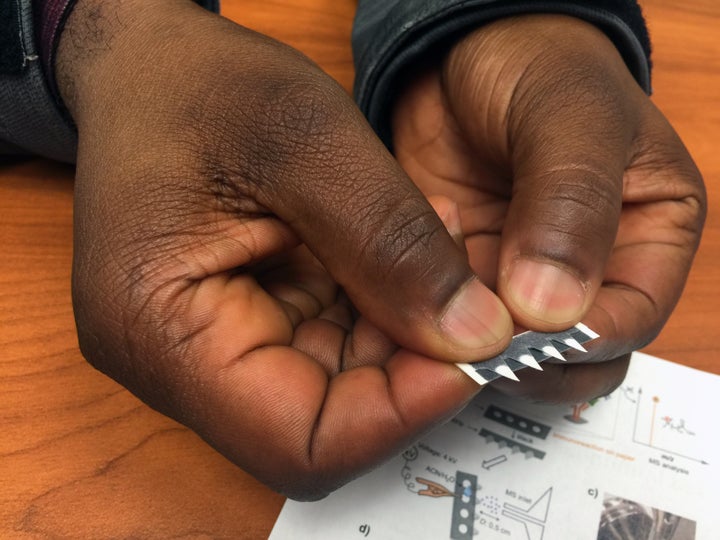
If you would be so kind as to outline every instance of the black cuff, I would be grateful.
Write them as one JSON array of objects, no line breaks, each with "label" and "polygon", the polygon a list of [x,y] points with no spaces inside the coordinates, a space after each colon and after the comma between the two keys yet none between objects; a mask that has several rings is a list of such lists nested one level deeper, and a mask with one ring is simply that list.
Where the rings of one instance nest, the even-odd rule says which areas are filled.
[{"label": "black cuff", "polygon": [[9,0],[5,1],[0,1],[0,74],[15,75],[21,73],[26,64],[27,60],[22,40],[22,32],[20,7],[16,0]]},{"label": "black cuff", "polygon": [[372,126],[388,148],[393,145],[390,123],[390,109],[400,88],[400,84],[409,67],[447,49],[465,34],[493,20],[514,15],[534,13],[556,13],[578,17],[599,27],[614,43],[638,83],[646,92],[650,93],[650,42],[640,7],[634,0],[554,1],[534,0],[512,1],[481,0],[360,0],[353,30],[353,47],[356,75],[354,90],[357,102]]}]

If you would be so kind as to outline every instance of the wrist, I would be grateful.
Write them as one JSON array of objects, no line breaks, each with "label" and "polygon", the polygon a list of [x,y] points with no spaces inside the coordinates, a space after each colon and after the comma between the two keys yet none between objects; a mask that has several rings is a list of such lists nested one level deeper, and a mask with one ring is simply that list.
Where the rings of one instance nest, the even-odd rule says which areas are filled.
[{"label": "wrist", "polygon": [[[86,120],[94,117],[97,111],[110,112],[108,108],[134,98],[133,94],[153,93],[152,76],[159,70],[171,70],[188,52],[180,48],[173,50],[171,41],[179,36],[179,22],[189,10],[199,9],[191,1],[167,0],[148,2],[141,0],[120,0],[111,3],[104,0],[70,0],[72,4],[57,40],[57,50],[54,59],[54,73],[59,95],[78,126]],[[182,55],[178,54],[179,49],[184,51]]]}]

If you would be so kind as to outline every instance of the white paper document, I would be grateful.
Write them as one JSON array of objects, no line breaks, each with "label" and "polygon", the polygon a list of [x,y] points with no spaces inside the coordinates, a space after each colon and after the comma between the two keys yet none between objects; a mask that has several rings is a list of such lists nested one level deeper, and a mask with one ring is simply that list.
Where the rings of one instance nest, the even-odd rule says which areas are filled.
[{"label": "white paper document", "polygon": [[626,380],[614,393],[591,402],[573,406],[547,406],[518,401],[489,389],[482,392],[460,415],[373,472],[345,486],[322,501],[310,503],[287,501],[270,536],[272,540],[334,539],[569,540],[720,540],[720,377],[635,352]]}]

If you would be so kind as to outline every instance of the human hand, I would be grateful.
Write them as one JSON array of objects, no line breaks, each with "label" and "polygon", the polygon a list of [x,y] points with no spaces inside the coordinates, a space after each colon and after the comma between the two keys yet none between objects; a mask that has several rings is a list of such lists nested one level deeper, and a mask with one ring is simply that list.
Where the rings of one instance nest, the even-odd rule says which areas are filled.
[{"label": "human hand", "polygon": [[73,298],[81,350],[93,365],[122,383],[152,406],[192,428],[227,457],[275,489],[295,498],[317,498],[399,451],[426,430],[456,413],[477,391],[477,385],[446,360],[471,360],[493,355],[506,347],[512,332],[511,318],[497,297],[480,284],[452,237],[460,233],[456,206],[438,201],[438,214],[445,216],[448,231],[425,199],[373,134],[345,92],[298,52],[179,0],[165,2],[80,0],[68,21],[58,51],[57,76],[62,95],[80,131],[76,186]]},{"label": "human hand", "polygon": [[580,402],[609,392],[622,382],[631,353],[656,337],[679,298],[701,235],[707,202],[700,175],[676,133],[633,79],[614,46],[602,32],[581,20],[555,15],[533,15],[500,20],[483,27],[458,42],[440,65],[419,76],[398,99],[393,116],[393,144],[399,162],[426,195],[444,195],[458,202],[470,265],[486,284],[496,289],[519,326],[542,331],[558,331],[582,320],[602,337],[591,344],[589,354],[569,355],[569,364],[543,364],[544,372],[523,371],[519,382],[497,381],[502,391],[546,402]]}]

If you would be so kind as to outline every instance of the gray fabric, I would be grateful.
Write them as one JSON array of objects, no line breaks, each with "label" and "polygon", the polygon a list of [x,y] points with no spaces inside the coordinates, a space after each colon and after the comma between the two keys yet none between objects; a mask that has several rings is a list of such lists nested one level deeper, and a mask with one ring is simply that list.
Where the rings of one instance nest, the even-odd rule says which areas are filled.
[{"label": "gray fabric", "polygon": [[28,154],[17,147],[10,144],[0,139],[0,160],[4,156],[21,156]]},{"label": "gray fabric", "polygon": [[21,73],[25,66],[25,52],[23,49],[21,40],[18,38],[21,32],[20,12],[20,8],[17,0],[0,0],[0,73]]},{"label": "gray fabric", "polygon": [[391,149],[390,109],[403,78],[409,68],[437,56],[463,34],[483,24],[498,18],[525,13],[560,13],[579,17],[600,27],[614,42],[637,81],[646,92],[650,91],[649,41],[639,7],[634,0],[519,0],[359,0],[353,31],[353,48],[356,73],[354,92],[356,100],[372,126],[386,145]]},{"label": "gray fabric", "polygon": [[76,150],[76,135],[74,130],[61,115],[47,86],[35,42],[30,0],[21,1],[21,35],[25,56],[25,70],[19,75],[0,75],[0,139],[6,143],[0,146],[0,152],[11,150],[13,146],[28,154],[37,154],[61,161],[70,162],[74,161]]},{"label": "gray fabric", "polygon": [[[20,37],[25,53],[25,68],[20,75],[0,75],[0,154],[33,154],[71,163],[75,161],[77,146],[77,134],[72,124],[63,117],[46,83],[34,38],[33,22],[31,0],[20,0],[21,32]],[[219,11],[219,0],[206,0],[197,2],[210,10]]]}]

